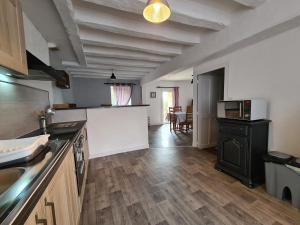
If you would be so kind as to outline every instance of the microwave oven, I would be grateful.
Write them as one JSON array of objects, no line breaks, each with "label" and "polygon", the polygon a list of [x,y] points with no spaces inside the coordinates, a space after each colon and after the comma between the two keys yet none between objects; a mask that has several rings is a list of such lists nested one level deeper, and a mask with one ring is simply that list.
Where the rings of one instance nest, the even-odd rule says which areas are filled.
[{"label": "microwave oven", "polygon": [[247,120],[251,121],[254,120],[267,119],[267,104],[265,100],[261,99],[253,99],[251,100],[237,100],[219,101],[217,104],[217,117],[220,118],[234,119],[241,120]]}]

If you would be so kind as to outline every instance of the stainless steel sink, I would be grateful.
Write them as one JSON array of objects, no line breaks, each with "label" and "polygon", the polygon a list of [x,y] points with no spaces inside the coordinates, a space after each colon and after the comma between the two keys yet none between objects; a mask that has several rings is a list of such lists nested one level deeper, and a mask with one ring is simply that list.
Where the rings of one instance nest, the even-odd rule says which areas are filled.
[{"label": "stainless steel sink", "polygon": [[12,186],[20,177],[24,174],[25,170],[24,168],[11,168],[7,169],[4,169],[0,170],[0,195],[2,194]]},{"label": "stainless steel sink", "polygon": [[73,128],[77,126],[78,124],[78,122],[68,122],[66,123],[55,124],[52,126],[54,129],[67,128]]}]

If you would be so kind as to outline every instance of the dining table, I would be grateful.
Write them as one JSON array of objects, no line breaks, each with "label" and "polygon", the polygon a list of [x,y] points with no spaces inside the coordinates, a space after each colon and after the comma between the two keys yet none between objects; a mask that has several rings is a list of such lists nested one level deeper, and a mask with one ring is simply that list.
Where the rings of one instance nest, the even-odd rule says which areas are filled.
[{"label": "dining table", "polygon": [[186,120],[187,114],[191,114],[192,113],[182,112],[176,112],[174,113],[176,117],[176,123],[180,124],[178,123],[183,122]]}]

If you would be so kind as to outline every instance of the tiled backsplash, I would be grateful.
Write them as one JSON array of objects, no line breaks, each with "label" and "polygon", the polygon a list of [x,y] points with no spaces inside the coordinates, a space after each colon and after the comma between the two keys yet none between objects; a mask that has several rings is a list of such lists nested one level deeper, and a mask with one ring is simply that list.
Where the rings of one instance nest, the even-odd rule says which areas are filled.
[{"label": "tiled backsplash", "polygon": [[46,91],[22,85],[14,82],[14,79],[6,78],[0,77],[0,140],[14,138],[22,135],[39,128],[39,123],[38,116],[39,112],[46,109],[50,106],[49,97],[49,93]]}]

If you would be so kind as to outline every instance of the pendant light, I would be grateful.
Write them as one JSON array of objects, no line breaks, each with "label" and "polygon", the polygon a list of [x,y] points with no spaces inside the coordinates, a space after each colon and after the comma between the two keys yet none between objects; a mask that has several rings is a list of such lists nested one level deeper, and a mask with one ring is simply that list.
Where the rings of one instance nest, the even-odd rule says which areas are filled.
[{"label": "pendant light", "polygon": [[143,15],[146,20],[152,23],[160,23],[165,21],[170,17],[171,13],[167,0],[148,0],[148,1],[145,8],[144,7]]},{"label": "pendant light", "polygon": [[112,80],[116,80],[117,79],[112,69],[112,74],[110,78]]}]

